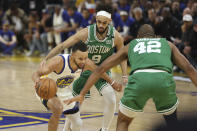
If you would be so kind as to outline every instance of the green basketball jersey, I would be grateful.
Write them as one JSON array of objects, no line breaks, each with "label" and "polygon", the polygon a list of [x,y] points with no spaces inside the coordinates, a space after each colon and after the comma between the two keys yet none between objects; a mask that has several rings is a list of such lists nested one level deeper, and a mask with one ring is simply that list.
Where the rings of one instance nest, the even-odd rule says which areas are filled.
[{"label": "green basketball jersey", "polygon": [[136,70],[141,69],[151,69],[149,68],[164,70],[170,73],[172,72],[172,69],[173,65],[171,61],[171,50],[169,45],[166,39],[162,38],[142,38],[140,39],[136,39],[130,42],[128,53],[128,56],[131,67],[131,73]]},{"label": "green basketball jersey", "polygon": [[100,65],[104,60],[113,54],[114,50],[114,32],[115,28],[110,25],[108,26],[108,30],[107,37],[103,40],[99,40],[96,35],[96,24],[94,24],[89,26],[88,27],[88,38],[86,42],[85,43],[87,44],[88,50],[88,58],[89,58],[94,61],[96,65]]}]

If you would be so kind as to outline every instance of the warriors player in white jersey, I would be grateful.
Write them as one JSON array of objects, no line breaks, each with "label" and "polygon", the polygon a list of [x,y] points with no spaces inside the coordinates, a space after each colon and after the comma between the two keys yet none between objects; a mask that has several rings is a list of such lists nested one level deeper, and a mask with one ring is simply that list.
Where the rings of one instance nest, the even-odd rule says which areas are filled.
[{"label": "warriors player in white jersey", "polygon": [[[58,123],[62,113],[66,115],[66,121],[65,125],[64,130],[69,130],[69,128],[73,131],[80,131],[80,127],[82,126],[82,121],[80,117],[79,107],[79,103],[74,103],[71,105],[67,105],[63,104],[63,100],[65,100],[73,97],[71,87],[74,80],[79,76],[79,72],[78,69],[89,70],[93,70],[97,67],[96,66],[92,61],[88,59],[88,53],[87,46],[82,43],[78,43],[73,46],[71,55],[67,54],[63,54],[55,57],[48,62],[44,67],[40,68],[33,74],[32,78],[36,85],[37,87],[40,80],[41,76],[47,76],[52,78],[57,81],[56,82],[58,87],[57,96],[54,97],[48,100],[42,100],[43,104],[49,109],[52,111],[52,114],[49,121],[48,126],[48,131],[57,131],[58,127]],[[104,79],[109,83],[113,83],[113,86],[112,86],[115,90],[120,91],[122,87],[121,85],[114,81],[105,73],[104,73],[102,77]]]}]

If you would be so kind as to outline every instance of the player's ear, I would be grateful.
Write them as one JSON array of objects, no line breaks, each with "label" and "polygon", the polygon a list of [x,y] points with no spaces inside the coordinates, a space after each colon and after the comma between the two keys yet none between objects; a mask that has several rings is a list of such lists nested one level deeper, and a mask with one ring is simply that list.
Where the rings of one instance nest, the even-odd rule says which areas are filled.
[{"label": "player's ear", "polygon": [[112,19],[109,19],[109,23],[113,22],[112,21]]}]

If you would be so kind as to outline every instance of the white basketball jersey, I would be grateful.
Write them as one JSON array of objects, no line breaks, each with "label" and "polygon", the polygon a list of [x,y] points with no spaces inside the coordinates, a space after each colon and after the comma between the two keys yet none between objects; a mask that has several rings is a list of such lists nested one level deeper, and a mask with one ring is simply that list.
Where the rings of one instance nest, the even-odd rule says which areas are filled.
[{"label": "white basketball jersey", "polygon": [[[69,59],[70,61],[70,54],[61,54],[63,55],[59,55],[62,57],[64,65],[60,73],[56,73],[54,72],[49,74],[48,77],[49,77],[56,81],[56,82],[58,89],[57,93],[58,99],[59,97],[61,101],[68,99],[73,97],[72,92],[72,85],[75,79],[76,79],[80,76],[81,70],[78,70],[74,72],[71,67],[70,64]],[[62,103],[64,106],[64,110],[70,109],[70,108],[74,107],[75,103],[75,102],[69,105],[65,105],[64,103]]]}]

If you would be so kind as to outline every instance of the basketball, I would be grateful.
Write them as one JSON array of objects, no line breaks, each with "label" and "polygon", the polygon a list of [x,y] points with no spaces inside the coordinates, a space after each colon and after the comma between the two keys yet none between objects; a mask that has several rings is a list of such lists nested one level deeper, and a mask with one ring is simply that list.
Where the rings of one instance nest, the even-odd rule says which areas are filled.
[{"label": "basketball", "polygon": [[53,79],[49,78],[42,78],[38,84],[36,88],[36,92],[38,95],[39,96],[44,99],[49,99],[55,96],[57,91],[57,88],[56,83]]}]

